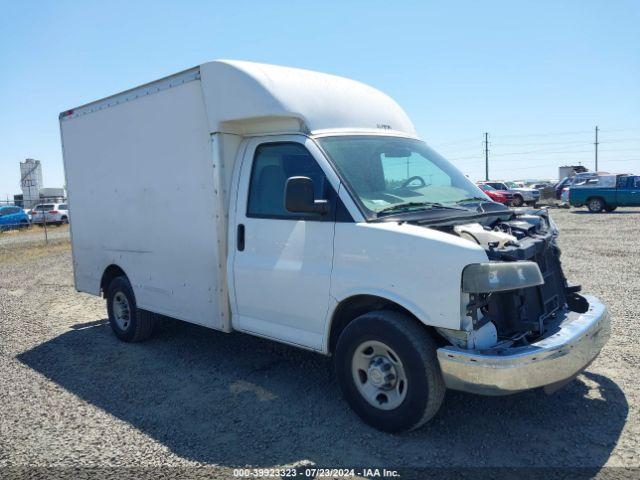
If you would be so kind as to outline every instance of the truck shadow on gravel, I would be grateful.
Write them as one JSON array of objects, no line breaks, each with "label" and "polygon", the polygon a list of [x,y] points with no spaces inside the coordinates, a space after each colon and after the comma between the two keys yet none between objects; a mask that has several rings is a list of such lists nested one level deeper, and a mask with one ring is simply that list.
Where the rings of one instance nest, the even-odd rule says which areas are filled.
[{"label": "truck shadow on gravel", "polygon": [[[505,397],[483,397],[448,391],[443,407],[431,423],[416,432],[400,435],[381,434],[360,422],[342,399],[334,380],[331,359],[241,334],[229,335],[175,321],[162,321],[155,338],[140,344],[125,344],[115,339],[106,320],[74,325],[73,329],[18,356],[20,361],[83,400],[128,423],[185,459],[228,466],[275,466],[306,460],[321,466],[567,466],[600,467],[607,461],[624,425],[629,408],[622,390],[608,378],[589,372],[552,396],[536,391]],[[125,442],[122,448],[137,448]]]}]

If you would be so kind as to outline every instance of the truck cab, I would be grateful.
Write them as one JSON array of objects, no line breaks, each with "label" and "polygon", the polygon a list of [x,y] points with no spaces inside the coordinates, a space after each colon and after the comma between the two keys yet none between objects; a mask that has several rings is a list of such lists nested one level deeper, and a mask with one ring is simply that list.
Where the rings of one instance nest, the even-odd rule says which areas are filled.
[{"label": "truck cab", "polygon": [[[609,318],[605,306],[595,297],[579,295],[579,286],[569,284],[562,271],[555,224],[546,209],[511,209],[492,201],[449,162],[421,140],[407,114],[389,96],[360,82],[310,71],[236,61],[214,61],[61,113],[60,120],[70,210],[75,289],[104,297],[113,333],[126,343],[150,338],[158,314],[226,332],[243,332],[332,356],[339,385],[347,402],[365,422],[383,431],[404,431],[420,427],[437,413],[447,388],[487,395],[502,395],[540,387],[553,387],[574,377],[596,357],[609,335]],[[185,201],[197,207],[184,211]]]},{"label": "truck cab", "polygon": [[569,204],[576,207],[586,206],[593,213],[599,213],[603,211],[610,212],[615,210],[620,206],[640,206],[640,176],[626,175],[602,175],[588,179],[579,183],[574,183],[569,190]]}]

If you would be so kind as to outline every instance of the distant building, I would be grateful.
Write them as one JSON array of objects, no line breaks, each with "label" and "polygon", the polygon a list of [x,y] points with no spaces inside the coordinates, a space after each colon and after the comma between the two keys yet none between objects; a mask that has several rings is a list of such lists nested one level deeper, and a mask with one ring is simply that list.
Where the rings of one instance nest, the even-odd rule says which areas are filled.
[{"label": "distant building", "polygon": [[14,195],[14,204],[23,208],[32,208],[40,203],[53,203],[66,201],[65,188],[43,188],[42,166],[40,160],[28,159],[20,163],[20,169],[21,175],[20,180],[21,188],[23,193]]},{"label": "distant building", "polygon": [[578,173],[583,173],[588,171],[588,169],[581,165],[568,165],[564,166],[560,166],[558,172],[559,180],[562,180],[563,178],[573,176]]},{"label": "distant building", "polygon": [[20,162],[20,166],[21,178],[20,182],[22,191],[22,204],[24,208],[30,208],[36,205],[40,199],[40,192],[43,183],[42,176],[42,167],[39,160],[27,159],[23,162]]},{"label": "distant building", "polygon": [[40,200],[43,202],[59,202],[64,201],[65,197],[65,192],[64,188],[41,188],[39,194]]}]

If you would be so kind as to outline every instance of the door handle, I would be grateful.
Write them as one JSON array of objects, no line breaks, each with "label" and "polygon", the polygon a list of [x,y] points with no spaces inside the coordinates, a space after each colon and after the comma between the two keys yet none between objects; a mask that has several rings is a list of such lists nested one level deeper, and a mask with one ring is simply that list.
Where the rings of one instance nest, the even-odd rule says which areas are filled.
[{"label": "door handle", "polygon": [[238,251],[244,251],[245,247],[245,228],[244,224],[238,224],[237,229],[237,247]]}]

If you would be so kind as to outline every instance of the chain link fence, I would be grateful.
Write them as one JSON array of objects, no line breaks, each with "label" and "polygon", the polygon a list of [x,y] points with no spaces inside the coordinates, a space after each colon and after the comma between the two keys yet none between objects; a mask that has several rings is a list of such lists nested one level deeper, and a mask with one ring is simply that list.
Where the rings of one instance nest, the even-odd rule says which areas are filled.
[{"label": "chain link fence", "polygon": [[[28,237],[32,240],[43,239],[46,243],[55,238],[62,238],[69,235],[67,226],[70,221],[69,211],[66,197],[40,197],[37,202],[29,208],[24,208],[22,202],[8,199],[0,200],[0,243],[7,234],[18,237]],[[42,233],[42,237],[37,234]]]}]

